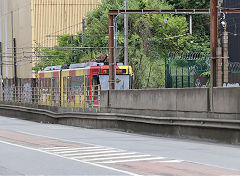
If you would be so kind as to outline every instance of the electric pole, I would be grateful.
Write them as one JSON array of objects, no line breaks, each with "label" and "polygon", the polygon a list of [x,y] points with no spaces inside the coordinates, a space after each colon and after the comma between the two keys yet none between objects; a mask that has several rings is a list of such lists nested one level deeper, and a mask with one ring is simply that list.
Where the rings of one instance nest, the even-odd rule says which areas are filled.
[{"label": "electric pole", "polygon": [[[124,65],[128,65],[128,14],[124,14]],[[124,1],[125,11],[129,10],[128,9],[128,0],[126,0]]]},{"label": "electric pole", "polygon": [[115,78],[114,67],[115,69],[114,60],[114,20],[116,16],[117,15],[109,15],[109,90],[114,90],[115,88]]},{"label": "electric pole", "polygon": [[210,80],[211,84],[211,88],[214,87],[216,87],[216,56],[217,56],[216,52],[218,45],[218,9],[217,4],[218,6],[218,0],[211,0],[210,3],[210,33],[211,33],[210,37],[211,53],[210,52],[211,58],[211,69],[210,67],[211,73]]}]

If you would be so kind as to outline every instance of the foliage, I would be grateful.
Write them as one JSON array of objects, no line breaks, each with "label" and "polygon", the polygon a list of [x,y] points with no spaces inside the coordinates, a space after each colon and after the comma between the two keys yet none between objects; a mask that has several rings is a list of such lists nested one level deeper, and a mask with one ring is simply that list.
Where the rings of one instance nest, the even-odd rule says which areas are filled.
[{"label": "foliage", "polygon": [[205,72],[200,75],[203,76],[204,76],[208,78],[207,81],[206,86],[210,88],[211,84],[210,83],[210,75],[211,75],[210,71],[206,72]]},{"label": "foliage", "polygon": [[[153,14],[151,15],[129,15],[129,63],[132,67],[135,75],[134,88],[143,88],[164,87],[164,59],[170,51],[202,51],[207,52],[209,49],[209,40],[205,29],[193,36],[187,35],[189,29],[187,16],[181,15],[161,15]],[[38,54],[42,56],[55,55],[53,56],[60,55],[59,57],[47,57],[38,62],[34,68],[36,72],[42,69],[46,66],[53,65],[61,65],[79,62],[86,60],[89,60],[101,52],[106,52],[103,54],[107,54],[107,51],[101,51],[96,49],[92,50],[68,50],[62,51],[57,49],[58,46],[104,47],[108,47],[108,11],[111,9],[124,9],[124,0],[102,0],[102,4],[87,15],[87,28],[84,35],[84,39],[82,43],[82,33],[80,33],[72,39],[70,35],[63,36],[58,38],[58,45],[53,49],[41,49]],[[131,0],[129,3],[129,9],[173,9],[175,4],[181,2],[178,8],[196,8],[201,7],[203,8],[207,6],[207,2],[203,1],[199,1],[194,2],[186,0]],[[124,41],[124,34],[123,30],[124,26],[123,14],[117,17],[118,33],[117,43],[118,47],[123,47]],[[123,55],[122,50],[119,50],[117,57],[118,61],[123,61]],[[199,18],[200,22],[201,25],[205,19]],[[201,27],[196,30],[200,31]]]},{"label": "foliage", "polygon": [[[168,3],[174,6],[174,8],[179,9],[209,9],[210,7],[210,1],[208,0],[168,0]],[[200,32],[200,33],[203,32],[202,34],[206,33],[209,34],[209,16],[207,15],[195,15],[193,19],[193,25],[195,29],[196,31],[197,29],[197,33]]]}]

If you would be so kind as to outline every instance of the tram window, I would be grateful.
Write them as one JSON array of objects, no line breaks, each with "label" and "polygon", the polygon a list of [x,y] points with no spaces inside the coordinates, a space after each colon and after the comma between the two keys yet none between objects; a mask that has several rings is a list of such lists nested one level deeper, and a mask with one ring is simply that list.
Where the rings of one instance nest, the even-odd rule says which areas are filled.
[{"label": "tram window", "polygon": [[72,78],[72,86],[74,94],[83,94],[84,80],[84,76],[75,76],[73,77]]},{"label": "tram window", "polygon": [[56,92],[58,87],[58,78],[53,78],[52,81],[52,92]]},{"label": "tram window", "polygon": [[51,86],[51,78],[46,78],[45,81],[45,87],[47,87],[49,89]]},{"label": "tram window", "polygon": [[63,93],[66,93],[67,81],[67,77],[63,77]]},{"label": "tram window", "polygon": [[97,96],[98,94],[98,87],[100,83],[99,78],[99,76],[95,75],[94,74],[92,81],[92,86],[93,96]]},{"label": "tram window", "polygon": [[52,90],[52,98],[54,96],[55,88],[55,86],[56,82],[55,84],[56,81],[54,77],[52,80],[52,88],[51,86]]},{"label": "tram window", "polygon": [[43,93],[46,93],[44,94],[49,93],[49,90],[51,86],[51,79],[49,78],[45,78],[41,79],[41,86]]},{"label": "tram window", "polygon": [[41,88],[45,86],[43,86],[44,83],[44,79],[40,79],[40,86]]}]

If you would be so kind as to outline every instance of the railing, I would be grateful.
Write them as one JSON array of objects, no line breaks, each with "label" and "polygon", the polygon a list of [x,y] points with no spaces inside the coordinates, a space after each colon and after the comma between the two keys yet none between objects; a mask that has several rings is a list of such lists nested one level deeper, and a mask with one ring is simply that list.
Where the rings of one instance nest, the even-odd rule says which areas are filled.
[{"label": "railing", "polygon": [[82,86],[66,87],[60,89],[59,87],[55,88],[51,87],[32,87],[16,86],[2,87],[0,94],[0,101],[5,102],[10,102],[28,104],[34,104],[65,108],[69,107],[73,108],[92,109],[100,109],[100,85],[94,85],[96,86],[86,87]]}]

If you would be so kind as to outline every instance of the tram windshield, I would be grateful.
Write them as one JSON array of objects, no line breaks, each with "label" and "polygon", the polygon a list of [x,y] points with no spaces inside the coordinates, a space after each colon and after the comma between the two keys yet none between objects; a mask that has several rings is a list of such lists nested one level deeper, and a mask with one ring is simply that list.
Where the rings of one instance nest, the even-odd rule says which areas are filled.
[{"label": "tram windshield", "polygon": [[[130,75],[116,75],[116,80],[115,89],[118,90],[126,90],[130,89]],[[101,90],[109,90],[109,75],[99,75],[99,79],[101,87]]]}]

